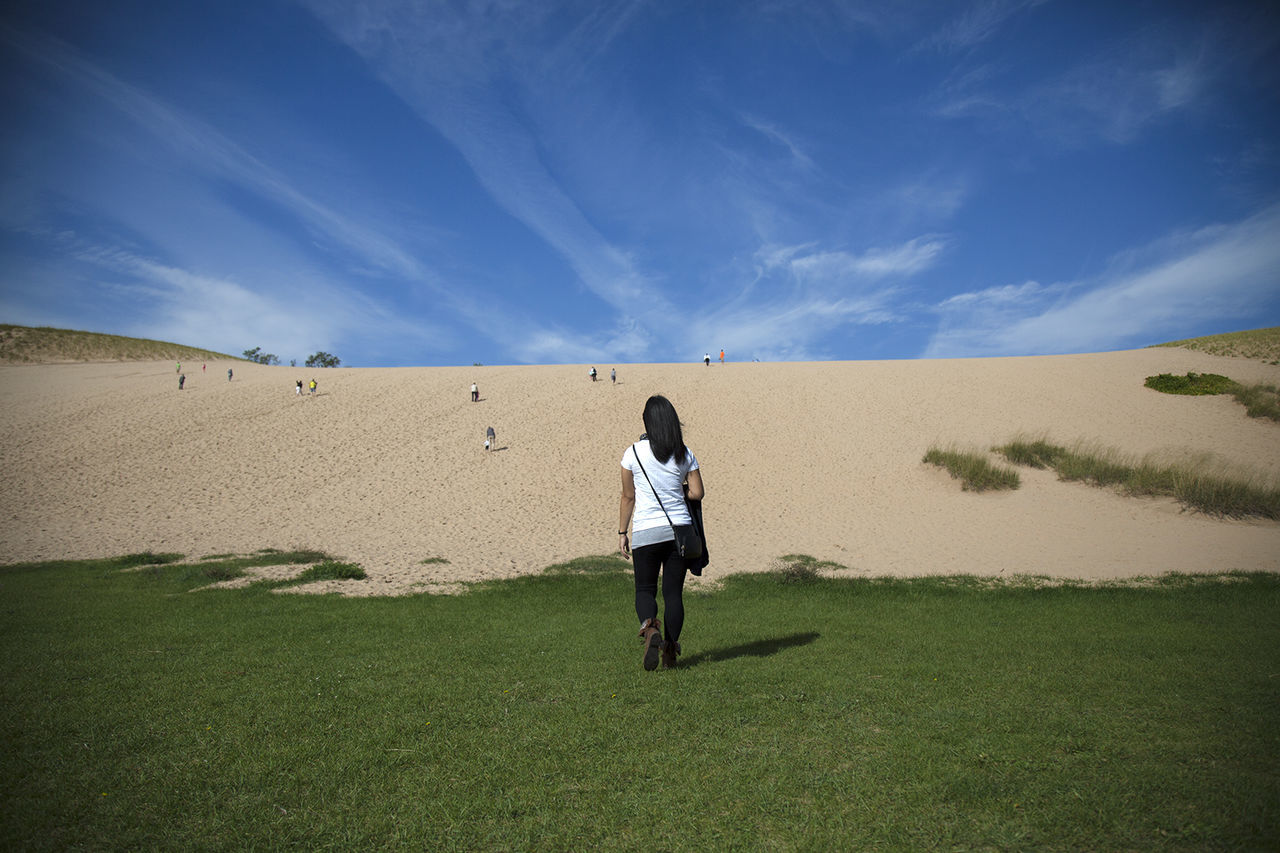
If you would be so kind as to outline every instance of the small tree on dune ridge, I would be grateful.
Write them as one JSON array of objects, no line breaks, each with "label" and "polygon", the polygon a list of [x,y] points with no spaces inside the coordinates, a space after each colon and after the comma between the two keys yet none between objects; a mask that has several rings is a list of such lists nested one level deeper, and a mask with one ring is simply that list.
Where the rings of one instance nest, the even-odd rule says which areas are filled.
[{"label": "small tree on dune ridge", "polygon": [[305,363],[306,367],[336,367],[340,365],[340,359],[333,355],[323,351],[320,351],[308,357]]},{"label": "small tree on dune ridge", "polygon": [[260,364],[267,365],[277,365],[280,363],[278,357],[274,354],[262,352],[260,347],[255,347],[251,349],[243,351],[243,356],[246,360]]}]

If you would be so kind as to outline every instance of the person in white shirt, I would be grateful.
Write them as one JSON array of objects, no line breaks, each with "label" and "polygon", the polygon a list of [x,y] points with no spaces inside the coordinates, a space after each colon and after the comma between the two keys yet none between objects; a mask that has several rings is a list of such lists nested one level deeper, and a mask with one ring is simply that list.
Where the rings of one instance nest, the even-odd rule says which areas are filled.
[{"label": "person in white shirt", "polygon": [[[633,559],[635,583],[635,609],[641,624],[640,635],[644,643],[643,665],[646,670],[656,669],[660,655],[665,668],[675,667],[684,617],[682,594],[686,573],[685,562],[676,549],[673,526],[693,523],[685,499],[703,500],[704,488],[698,460],[684,443],[680,422],[674,407],[668,399],[657,394],[647,400],[643,414],[645,435],[624,452],[621,462],[621,494],[619,512],[619,551]],[[658,620],[656,595],[659,574],[662,580],[665,626]],[[628,524],[633,529],[629,540],[627,532]]]}]

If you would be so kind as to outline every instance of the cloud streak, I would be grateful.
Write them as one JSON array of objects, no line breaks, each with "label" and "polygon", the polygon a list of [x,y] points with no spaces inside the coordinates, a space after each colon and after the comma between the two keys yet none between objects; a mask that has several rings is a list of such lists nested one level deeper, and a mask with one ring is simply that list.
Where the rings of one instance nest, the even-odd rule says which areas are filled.
[{"label": "cloud streak", "polygon": [[935,265],[947,247],[947,239],[935,236],[916,238],[895,246],[871,248],[860,253],[817,250],[816,244],[762,246],[755,257],[755,277],[736,298],[698,319],[692,326],[697,340],[712,340],[740,354],[765,360],[815,360],[830,357],[824,338],[862,326],[879,326],[905,319],[898,303],[908,280]]},{"label": "cloud streak", "polygon": [[[524,329],[536,340],[557,340],[557,334],[524,317],[509,317],[503,307],[481,302],[472,287],[447,283],[440,274],[420,261],[412,249],[319,201],[207,122],[174,108],[90,62],[59,39],[2,26],[0,37],[19,53],[124,115],[154,142],[177,155],[195,173],[233,182],[255,197],[271,202],[310,232],[314,246],[330,257],[341,256],[349,274],[401,282],[412,288],[427,288],[437,309],[443,308],[497,342],[509,343]],[[166,313],[139,320],[135,331],[174,335],[174,339],[207,341],[210,346],[235,346],[245,333],[257,329],[279,349],[306,348],[299,334],[299,305],[306,339],[330,347],[341,337],[381,339],[395,333],[431,352],[456,339],[441,324],[420,318],[412,322],[400,321],[398,312],[373,298],[346,293],[323,281],[315,271],[299,271],[290,275],[301,283],[295,288],[273,276],[274,295],[268,296],[255,275],[194,272],[163,261],[142,258],[123,249],[100,245],[91,249],[82,244],[72,256],[139,277],[131,292],[149,294],[144,304],[166,307]],[[583,349],[525,346],[520,351],[544,360]],[[229,331],[238,325],[246,327],[243,333]],[[297,271],[296,259],[286,265]]]},{"label": "cloud streak", "polygon": [[1197,322],[1246,323],[1280,301],[1280,208],[1278,204],[1238,223],[1174,235],[1117,262],[1118,270],[1095,281],[1070,282],[1044,286],[1032,281],[955,295],[937,305],[940,327],[921,355],[925,357],[956,357],[1085,352],[1124,346],[1140,346],[1185,336],[1181,332]]},{"label": "cloud streak", "polygon": [[981,0],[972,4],[949,22],[920,43],[919,49],[933,49],[945,52],[956,52],[970,49],[992,38],[1011,18],[1024,11],[1043,4],[1047,0]]},{"label": "cloud streak", "polygon": [[[616,4],[595,11],[563,41],[539,41],[544,16],[534,6],[490,7],[479,5],[463,6],[452,16],[438,8],[424,15],[415,4],[379,3],[356,7],[316,1],[310,7],[334,34],[368,62],[383,81],[457,148],[494,201],[558,251],[588,289],[617,310],[640,312],[655,318],[670,312],[671,306],[651,288],[648,276],[639,270],[630,255],[603,237],[546,167],[532,121],[524,120],[518,111],[521,103],[528,104],[528,81],[545,79],[547,56],[558,62],[557,75],[571,79],[626,26],[635,4]],[[534,49],[515,50],[522,40],[545,46],[545,56]],[[514,103],[500,95],[503,91],[520,93]]]},{"label": "cloud streak", "polygon": [[1029,75],[1019,68],[1019,83],[1010,85],[1015,69],[987,64],[957,68],[933,96],[931,112],[942,118],[998,120],[1003,129],[1012,117],[1041,138],[1068,147],[1081,147],[1098,138],[1119,146],[1134,143],[1152,124],[1198,105],[1228,60],[1223,58],[1231,49],[1208,35],[1147,31],[1119,38],[1065,68],[1040,75],[1040,79],[1023,82]]}]

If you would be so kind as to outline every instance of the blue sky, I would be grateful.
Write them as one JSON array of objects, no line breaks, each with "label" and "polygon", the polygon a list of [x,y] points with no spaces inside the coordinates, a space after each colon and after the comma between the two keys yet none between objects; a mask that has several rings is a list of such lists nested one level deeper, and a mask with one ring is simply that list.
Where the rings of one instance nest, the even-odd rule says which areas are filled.
[{"label": "blue sky", "polygon": [[324,349],[357,366],[694,361],[723,347],[730,360],[809,360],[1021,355],[1109,350],[1280,323],[1280,13],[1273,4],[1030,2],[573,2],[342,0],[90,3],[46,0],[5,4],[0,29],[0,321],[152,337],[234,353],[257,345],[287,361]]}]

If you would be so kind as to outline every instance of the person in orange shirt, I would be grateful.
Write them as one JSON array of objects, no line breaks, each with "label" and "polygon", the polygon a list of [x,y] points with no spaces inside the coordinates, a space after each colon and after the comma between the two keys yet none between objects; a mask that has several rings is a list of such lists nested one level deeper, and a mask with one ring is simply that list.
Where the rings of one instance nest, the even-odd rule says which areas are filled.
[{"label": "person in orange shirt", "polygon": [[725,354],[723,348],[720,350],[719,357],[720,362],[723,366],[725,358]]}]

